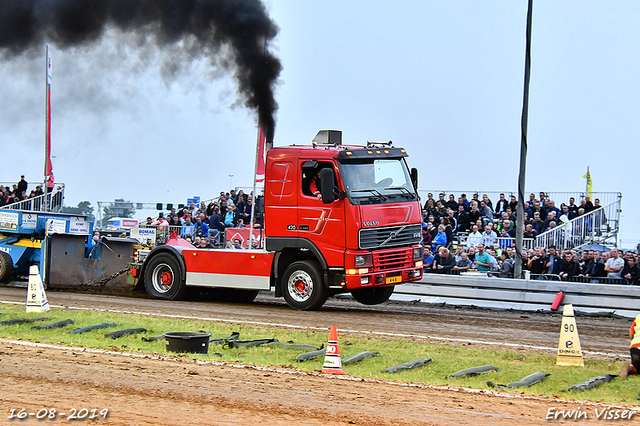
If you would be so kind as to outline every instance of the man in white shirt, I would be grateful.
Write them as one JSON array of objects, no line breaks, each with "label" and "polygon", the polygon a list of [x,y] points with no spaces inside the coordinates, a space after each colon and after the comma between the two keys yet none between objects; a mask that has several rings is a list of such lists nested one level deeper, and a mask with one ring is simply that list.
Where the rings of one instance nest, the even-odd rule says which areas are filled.
[{"label": "man in white shirt", "polygon": [[481,234],[482,238],[482,242],[486,248],[487,247],[497,245],[497,235],[493,230],[492,224],[489,224],[485,226],[485,232]]},{"label": "man in white shirt", "polygon": [[471,229],[472,232],[469,235],[467,241],[467,247],[475,247],[482,243],[482,234],[478,231],[478,227],[477,225],[473,225]]},{"label": "man in white shirt", "polygon": [[619,256],[619,251],[617,248],[613,248],[610,253],[611,257],[607,261],[605,265],[605,269],[608,278],[621,278],[621,271],[624,266],[624,259]]}]

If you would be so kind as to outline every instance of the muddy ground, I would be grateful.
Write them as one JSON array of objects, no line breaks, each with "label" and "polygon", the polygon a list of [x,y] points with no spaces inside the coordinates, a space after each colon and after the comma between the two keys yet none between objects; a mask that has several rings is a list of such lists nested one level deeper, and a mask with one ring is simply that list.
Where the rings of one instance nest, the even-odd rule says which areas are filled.
[{"label": "muddy ground", "polygon": [[[485,425],[550,424],[545,418],[549,409],[588,411],[590,419],[595,419],[595,410],[603,407],[537,397],[529,398],[484,391],[431,387],[423,385],[327,376],[277,368],[263,369],[250,366],[233,366],[216,363],[199,363],[180,357],[141,357],[112,352],[90,351],[77,348],[55,348],[48,345],[33,346],[2,340],[0,344],[0,415],[7,419],[11,410],[24,408],[33,414],[44,408],[53,408],[68,415],[70,409],[109,410],[108,418],[93,421],[119,425],[157,425],[280,424],[435,425],[462,424]],[[335,324],[341,331],[341,336],[374,333],[391,337],[430,339],[452,345],[474,344],[491,346],[496,343],[523,345],[517,350],[538,351],[557,347],[561,316],[540,313],[498,312],[483,310],[388,303],[373,307],[365,307],[352,301],[331,299],[320,312],[297,312],[269,294],[260,295],[254,304],[246,305],[209,302],[173,302],[152,300],[142,297],[126,297],[96,292],[75,293],[47,291],[50,305],[56,305],[223,319],[229,321],[254,322],[261,327],[275,327],[280,324],[326,329]],[[627,354],[629,319],[579,317],[578,324],[582,346],[587,356],[614,360]],[[24,302],[26,289],[0,287],[0,301]],[[14,420],[9,424],[40,424],[44,421],[31,416],[24,420]],[[66,422],[66,418],[58,414],[57,421]]]}]

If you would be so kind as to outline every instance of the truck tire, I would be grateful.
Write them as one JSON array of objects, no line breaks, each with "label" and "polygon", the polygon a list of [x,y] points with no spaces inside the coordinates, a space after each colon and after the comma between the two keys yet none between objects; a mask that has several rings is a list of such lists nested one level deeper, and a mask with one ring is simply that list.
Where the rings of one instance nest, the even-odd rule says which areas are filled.
[{"label": "truck tire", "polygon": [[394,286],[387,287],[377,287],[364,289],[352,290],[351,293],[354,299],[359,302],[366,305],[374,305],[382,303],[388,300],[392,294],[394,290]]},{"label": "truck tire", "polygon": [[4,282],[9,280],[13,274],[14,267],[13,261],[10,255],[6,252],[0,251],[0,282]]},{"label": "truck tire", "polygon": [[286,270],[282,278],[281,286],[282,294],[285,300],[292,308],[300,310],[314,310],[319,308],[324,304],[328,297],[328,291],[323,282],[319,264],[312,261],[300,261],[292,263]]},{"label": "truck tire", "polygon": [[160,253],[149,260],[144,277],[145,288],[148,294],[154,299],[175,300],[181,300],[186,296],[187,290],[185,283],[182,277],[182,272],[180,262],[174,255],[167,253]]}]

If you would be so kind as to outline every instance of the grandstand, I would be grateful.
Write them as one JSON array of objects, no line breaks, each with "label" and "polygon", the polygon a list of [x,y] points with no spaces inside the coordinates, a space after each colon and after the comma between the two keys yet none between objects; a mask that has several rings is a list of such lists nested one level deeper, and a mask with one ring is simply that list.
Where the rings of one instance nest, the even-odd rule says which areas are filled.
[{"label": "grandstand", "polygon": [[[622,194],[618,192],[589,192],[591,200],[599,199],[601,207],[557,226],[556,228],[546,230],[534,238],[524,240],[524,248],[543,247],[548,248],[551,244],[559,248],[569,248],[579,250],[589,248],[609,248],[618,246],[618,236],[620,220]],[[501,192],[508,200],[512,195],[517,197],[517,193],[513,191],[485,191],[463,190],[418,190],[423,205],[429,193],[434,194],[434,199],[438,200],[438,194],[444,193],[446,201],[451,193],[457,201],[460,194],[466,194],[469,200],[472,199],[473,194],[479,194],[480,200],[485,193],[495,206]],[[558,207],[563,203],[567,204],[572,196],[578,203],[588,194],[583,192],[544,192],[546,198],[554,201]],[[462,233],[456,236],[459,244],[466,244],[466,234]],[[532,194],[539,194],[537,191]]]}]

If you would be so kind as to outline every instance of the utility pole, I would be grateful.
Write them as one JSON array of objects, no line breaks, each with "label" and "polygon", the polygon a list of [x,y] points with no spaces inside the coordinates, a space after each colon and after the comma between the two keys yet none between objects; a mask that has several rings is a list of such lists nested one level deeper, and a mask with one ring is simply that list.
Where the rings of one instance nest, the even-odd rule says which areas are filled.
[{"label": "utility pole", "polygon": [[522,278],[522,252],[523,244],[525,189],[526,161],[528,143],[527,138],[528,112],[529,85],[530,81],[531,53],[531,36],[533,0],[529,0],[528,4],[526,37],[525,72],[524,84],[523,105],[521,121],[521,140],[520,167],[518,185],[517,226],[516,224],[516,256],[514,268],[514,278]]}]

